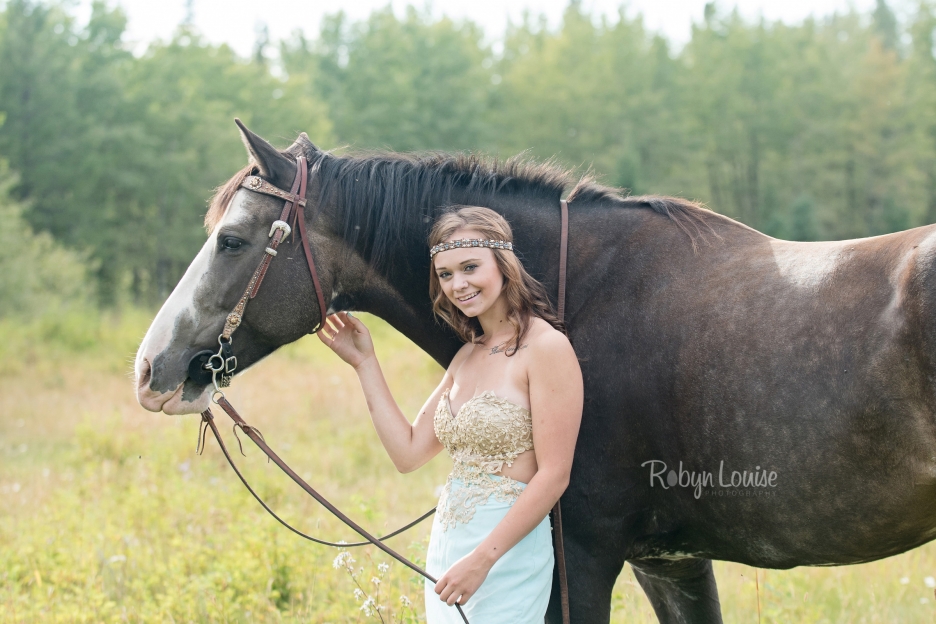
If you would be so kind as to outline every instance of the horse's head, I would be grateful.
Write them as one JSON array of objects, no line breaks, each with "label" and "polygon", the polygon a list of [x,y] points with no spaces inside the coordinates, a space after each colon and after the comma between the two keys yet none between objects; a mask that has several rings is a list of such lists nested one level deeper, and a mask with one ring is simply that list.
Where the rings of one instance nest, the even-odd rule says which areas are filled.
[{"label": "horse's head", "polygon": [[[190,371],[190,364],[206,351],[217,352],[226,317],[234,310],[270,244],[270,224],[279,219],[285,200],[240,187],[246,175],[256,175],[274,186],[288,191],[297,175],[297,158],[302,155],[314,162],[319,151],[304,134],[282,153],[238,123],[251,163],[222,189],[209,213],[210,236],[156,316],[137,353],[135,367],[138,400],[147,410],[172,414],[196,413],[208,407],[213,387],[209,376]],[[297,231],[278,248],[254,300],[250,300],[241,323],[231,341],[239,372],[283,345],[296,340],[315,328],[323,315]],[[332,257],[337,242],[324,225],[308,235],[315,251],[320,281],[327,297],[333,274],[328,258]],[[317,215],[316,222],[322,226],[328,216]]]}]

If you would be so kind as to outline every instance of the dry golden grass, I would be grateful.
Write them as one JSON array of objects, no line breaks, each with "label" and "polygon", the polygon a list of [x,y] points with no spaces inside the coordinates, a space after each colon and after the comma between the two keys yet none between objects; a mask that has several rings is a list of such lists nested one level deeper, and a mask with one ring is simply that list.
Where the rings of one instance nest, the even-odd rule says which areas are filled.
[{"label": "dry golden grass", "polygon": [[[378,619],[363,615],[348,573],[331,567],[337,551],[304,542],[278,525],[248,496],[210,439],[204,457],[194,455],[198,418],[149,414],[137,406],[129,373],[133,351],[149,319],[137,312],[118,317],[38,321],[25,327],[0,321],[0,565],[0,622],[354,622]],[[375,532],[397,527],[432,506],[450,465],[443,455],[412,475],[397,474],[375,436],[355,374],[314,338],[307,336],[237,378],[227,396],[293,467],[332,501]],[[936,547],[928,545],[902,555],[862,566],[773,571],[718,561],[716,569],[725,622],[933,622]],[[415,414],[440,378],[442,369],[379,319],[363,315],[374,336],[388,382],[406,414]],[[245,439],[247,458],[237,457],[262,494],[286,519],[322,538],[353,540],[354,536],[289,482]],[[395,563],[382,580],[377,598],[386,621],[418,622],[423,600],[420,579]],[[612,622],[656,622],[651,609],[628,566],[615,586]],[[372,548],[353,551],[362,586],[372,594],[379,564],[388,559]],[[418,561],[423,559],[429,527],[428,522],[390,544]],[[217,413],[230,448],[237,446],[223,415]],[[415,610],[402,608],[401,594],[414,603]]]}]

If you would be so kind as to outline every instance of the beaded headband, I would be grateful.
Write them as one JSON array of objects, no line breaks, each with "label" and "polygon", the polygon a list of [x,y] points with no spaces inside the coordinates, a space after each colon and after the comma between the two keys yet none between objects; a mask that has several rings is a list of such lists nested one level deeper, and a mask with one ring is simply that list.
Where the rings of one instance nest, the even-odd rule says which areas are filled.
[{"label": "beaded headband", "polygon": [[499,240],[471,239],[461,239],[443,243],[441,243],[431,248],[430,253],[430,259],[439,252],[455,248],[480,247],[484,247],[500,249],[513,250],[512,243],[507,241]]}]

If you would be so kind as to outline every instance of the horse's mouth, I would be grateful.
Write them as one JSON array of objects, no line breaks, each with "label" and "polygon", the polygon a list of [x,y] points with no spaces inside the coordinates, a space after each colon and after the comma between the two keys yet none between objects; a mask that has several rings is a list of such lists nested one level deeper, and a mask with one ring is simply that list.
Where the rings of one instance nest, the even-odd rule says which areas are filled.
[{"label": "horse's mouth", "polygon": [[162,409],[163,413],[171,415],[177,415],[199,413],[208,408],[210,403],[210,393],[206,387],[193,402],[185,398],[185,383],[183,383],[173,396],[164,404]]},{"label": "horse's mouth", "polygon": [[206,386],[192,401],[192,396],[186,397],[186,386],[187,378],[173,390],[165,392],[159,392],[150,388],[151,374],[151,367],[148,361],[144,359],[137,381],[137,400],[143,408],[152,412],[162,412],[168,415],[177,415],[198,413],[207,408],[210,402],[210,395]]}]

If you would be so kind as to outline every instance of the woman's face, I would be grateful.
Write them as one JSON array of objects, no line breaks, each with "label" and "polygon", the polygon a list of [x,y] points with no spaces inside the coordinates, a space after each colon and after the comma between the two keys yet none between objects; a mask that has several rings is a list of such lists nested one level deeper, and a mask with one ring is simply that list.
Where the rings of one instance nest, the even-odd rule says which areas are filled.
[{"label": "woman's face", "polygon": [[[496,262],[493,250],[484,246],[451,249],[437,253],[433,259],[433,267],[438,277],[444,295],[468,317],[475,317],[486,311],[496,302],[503,288],[503,276]],[[461,239],[486,239],[487,237],[473,229],[458,229],[443,243]]]}]

